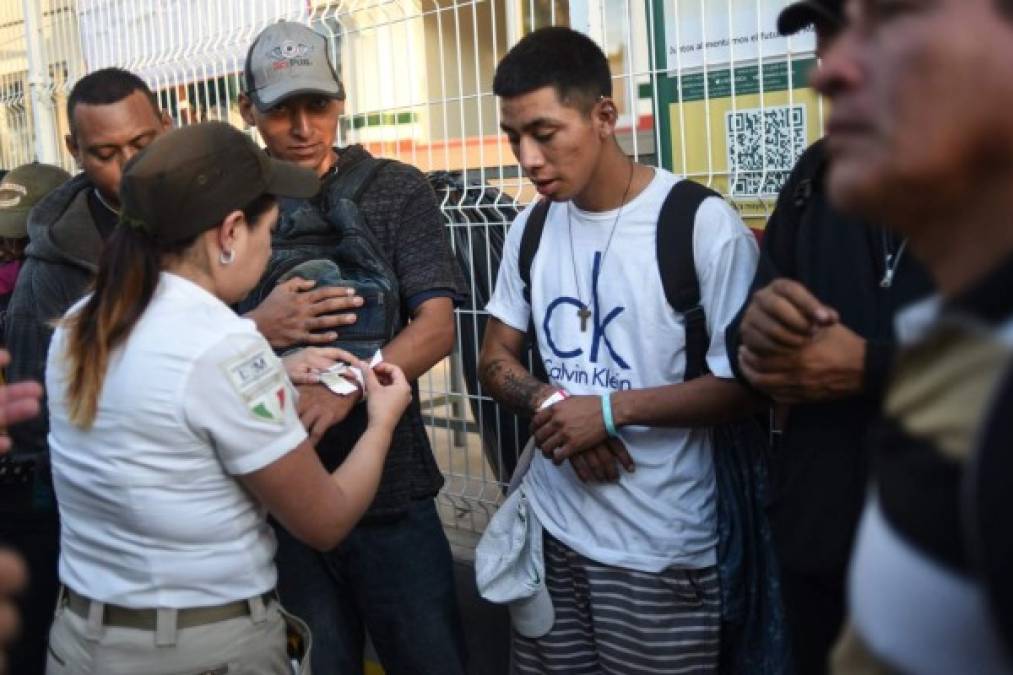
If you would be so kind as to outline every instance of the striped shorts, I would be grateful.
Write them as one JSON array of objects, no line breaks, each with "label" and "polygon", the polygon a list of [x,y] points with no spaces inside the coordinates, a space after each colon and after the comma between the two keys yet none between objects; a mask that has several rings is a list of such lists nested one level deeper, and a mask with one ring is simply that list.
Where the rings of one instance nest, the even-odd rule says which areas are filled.
[{"label": "striped shorts", "polygon": [[555,609],[556,619],[550,633],[538,639],[525,638],[514,632],[512,642],[512,673],[538,674],[555,673],[568,675],[581,673],[640,674],[648,673],[687,674],[717,673],[720,631],[720,590],[716,567],[689,569],[669,568],[656,575],[597,563],[577,553],[545,532],[546,581]]}]

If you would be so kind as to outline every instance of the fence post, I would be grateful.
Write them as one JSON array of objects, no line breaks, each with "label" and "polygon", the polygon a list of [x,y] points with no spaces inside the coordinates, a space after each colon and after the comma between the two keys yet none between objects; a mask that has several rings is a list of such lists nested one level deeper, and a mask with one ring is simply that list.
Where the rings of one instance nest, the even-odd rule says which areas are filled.
[{"label": "fence post", "polygon": [[456,345],[449,358],[450,374],[450,384],[448,396],[451,412],[451,422],[454,426],[453,443],[455,447],[467,447],[468,443],[467,423],[468,419],[468,392],[465,382],[464,370],[460,347]]},{"label": "fence post", "polygon": [[56,144],[57,128],[48,63],[45,57],[43,46],[45,38],[41,30],[42,3],[37,0],[23,0],[28,67],[27,83],[29,88],[33,120],[35,155],[37,161],[60,165],[60,156]]}]

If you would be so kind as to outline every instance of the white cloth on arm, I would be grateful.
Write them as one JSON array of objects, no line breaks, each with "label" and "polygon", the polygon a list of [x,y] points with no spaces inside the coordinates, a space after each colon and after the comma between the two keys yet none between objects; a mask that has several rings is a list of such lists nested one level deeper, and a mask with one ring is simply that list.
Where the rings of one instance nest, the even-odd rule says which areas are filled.
[{"label": "white cloth on arm", "polygon": [[[668,305],[662,286],[656,251],[656,228],[661,206],[678,177],[659,169],[650,185],[625,207],[606,256],[605,250],[617,211],[590,213],[564,203],[552,204],[532,269],[532,306],[524,300],[518,268],[519,245],[530,208],[519,216],[509,231],[495,291],[486,310],[505,324],[525,332],[533,315],[540,351],[551,383],[575,395],[597,395],[624,389],[642,389],[682,382],[685,368],[685,335],[682,317]],[[656,573],[670,566],[700,568],[715,564],[716,522],[711,437],[706,430],[628,427],[619,431],[636,464],[635,473],[623,473],[618,484],[582,484],[568,463],[558,467],[539,456],[534,459],[529,479],[531,504],[546,530],[573,550],[600,563]],[[696,213],[694,255],[710,337],[707,361],[712,374],[722,378],[733,377],[725,352],[724,329],[745,301],[759,256],[756,241],[734,210],[720,199],[707,199]],[[567,220],[569,207],[579,284],[575,284]],[[577,311],[582,300],[593,313],[584,333]]]},{"label": "white cloth on arm", "polygon": [[180,277],[163,272],[154,298],[124,345],[113,353],[100,395],[96,420],[89,430],[71,424],[65,402],[67,388],[66,331],[58,327],[50,349],[46,380],[51,412],[50,444],[55,488],[62,518],[60,579],[76,591],[98,601],[132,607],[187,607],[216,605],[257,595],[273,588],[277,579],[273,561],[276,544],[262,507],[234,477],[269,466],[307,438],[295,410],[295,392],[281,364],[257,329],[204,289]]}]

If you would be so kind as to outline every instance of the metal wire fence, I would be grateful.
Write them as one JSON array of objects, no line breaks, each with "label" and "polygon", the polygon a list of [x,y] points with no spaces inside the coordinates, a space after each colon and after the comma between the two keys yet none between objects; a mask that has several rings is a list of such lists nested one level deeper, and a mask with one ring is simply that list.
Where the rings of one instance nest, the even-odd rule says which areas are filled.
[{"label": "metal wire fence", "polygon": [[528,31],[546,25],[568,25],[593,37],[606,51],[613,71],[620,144],[633,157],[696,179],[726,194],[750,224],[761,229],[779,187],[801,150],[821,134],[823,106],[805,82],[814,58],[811,32],[787,40],[775,35],[774,20],[785,0],[0,0],[0,168],[10,168],[35,158],[74,167],[62,141],[68,129],[65,106],[71,85],[86,72],[109,65],[127,68],[145,78],[178,125],[213,119],[245,128],[237,105],[246,48],[262,28],[278,19],[299,20],[325,35],[349,96],[338,135],[342,143],[362,142],[374,154],[397,158],[432,173],[455,250],[473,290],[471,301],[457,310],[458,344],[454,354],[421,379],[420,387],[430,435],[447,483],[439,500],[444,521],[465,554],[497,505],[523,439],[525,422],[498,408],[477,383],[474,366],[485,318],[483,306],[494,283],[503,237],[514,214],[534,197],[499,130],[499,109],[490,88],[496,62]]}]

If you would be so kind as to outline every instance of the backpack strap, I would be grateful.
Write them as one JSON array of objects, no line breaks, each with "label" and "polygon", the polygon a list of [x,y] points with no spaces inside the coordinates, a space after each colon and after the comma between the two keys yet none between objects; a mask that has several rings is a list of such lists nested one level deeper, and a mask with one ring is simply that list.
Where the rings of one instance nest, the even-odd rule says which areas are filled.
[{"label": "backpack strap", "polygon": [[684,316],[686,340],[686,365],[684,381],[688,381],[707,373],[706,355],[710,342],[707,328],[705,311],[701,304],[701,296],[694,256],[693,238],[696,215],[701,204],[709,197],[721,197],[716,192],[688,179],[682,179],[671,189],[660,211],[656,235],[657,257],[663,287],[667,301],[674,310]]},{"label": "backpack strap", "polygon": [[534,257],[538,250],[551,202],[543,198],[533,209],[526,222],[520,245],[518,262],[519,272],[523,285],[523,294],[530,307],[531,301],[531,271]]},{"label": "backpack strap", "polygon": [[340,169],[330,176],[322,187],[321,192],[331,198],[338,199],[344,198],[358,204],[362,196],[369,187],[380,170],[394,160],[386,158],[377,158],[368,156]]},{"label": "backpack strap", "polygon": [[[551,202],[543,198],[532,210],[526,222],[519,249],[518,262],[519,272],[523,285],[523,296],[530,308],[531,302],[531,270],[534,257],[538,250]],[[539,352],[533,314],[529,318],[526,342],[531,372],[538,379],[544,382],[549,381],[542,359]]]},{"label": "backpack strap", "polygon": [[358,186],[352,195],[350,199],[358,205],[362,196],[369,187],[381,169],[394,161],[388,158],[370,158],[370,165],[361,178]]}]

